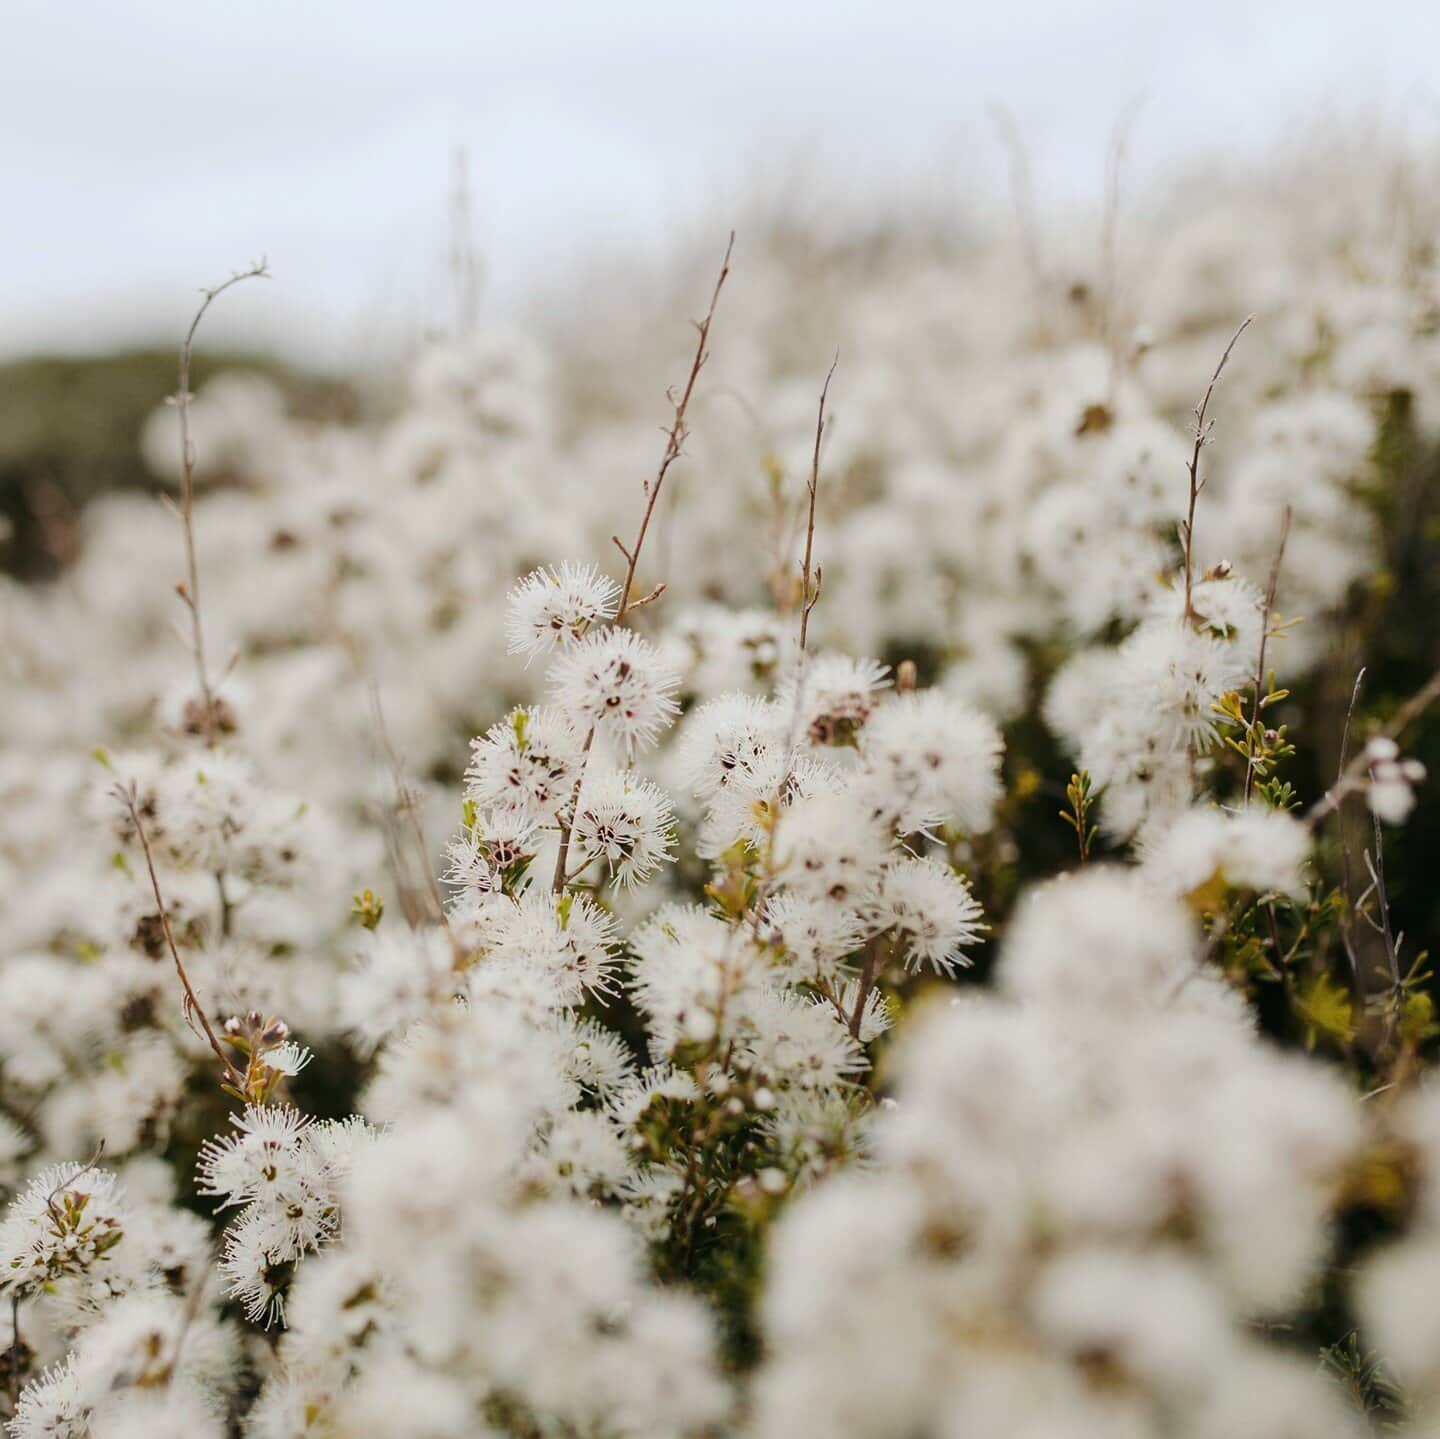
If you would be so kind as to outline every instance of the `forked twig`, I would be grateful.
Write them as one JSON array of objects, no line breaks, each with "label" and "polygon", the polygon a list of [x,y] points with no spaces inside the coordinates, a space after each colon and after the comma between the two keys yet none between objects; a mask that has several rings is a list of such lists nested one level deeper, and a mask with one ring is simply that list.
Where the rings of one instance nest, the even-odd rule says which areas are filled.
[{"label": "forked twig", "polygon": [[[668,470],[681,453],[688,434],[686,415],[697,379],[708,358],[707,342],[721,291],[728,276],[735,235],[731,230],[720,270],[705,317],[696,323],[697,345],[689,373],[682,391],[677,396],[673,389],[667,393],[673,405],[673,421],[666,432],[666,444],[656,476],[645,484],[646,503],[636,538],[628,549],[617,535],[611,537],[628,562],[615,623],[622,623],[628,611],[638,605],[630,599],[641,551]],[[652,591],[643,602],[647,603],[658,596]]]},{"label": "forked twig", "polygon": [[[1305,813],[1305,822],[1313,830],[1331,814],[1337,811],[1345,798],[1362,786],[1371,761],[1363,748],[1342,770],[1335,784]],[[1404,702],[1392,717],[1372,738],[1396,739],[1440,697],[1440,670],[1437,670],[1423,686]]]},{"label": "forked twig", "polygon": [[175,940],[168,912],[160,887],[149,839],[139,809],[137,788],[133,782],[128,787],[118,783],[112,792],[125,805],[142,847],[162,930],[183,990],[183,1013],[190,1029],[205,1039],[221,1063],[227,1081],[239,1091],[244,1080],[223,1049],[193,989]]},{"label": "forked twig", "polygon": [[206,664],[200,601],[200,587],[193,517],[194,475],[196,455],[189,428],[191,363],[194,339],[201,323],[214,301],[227,290],[249,279],[270,277],[264,257],[244,271],[235,273],[219,285],[202,291],[202,301],[191,321],[180,350],[178,390],[172,401],[177,411],[181,451],[182,494],[178,510],[185,542],[187,578],[174,587],[188,609],[191,620],[191,645],[203,707],[202,726],[206,744],[213,748],[217,727],[216,700]]},{"label": "forked twig", "polygon": [[825,424],[825,407],[831,380],[838,364],[839,354],[837,349],[820,394],[810,476],[807,487],[808,499],[807,529],[802,571],[801,608],[799,646],[802,655],[806,649],[809,617],[820,596],[823,577],[820,568],[816,567],[813,591],[811,577],[821,446]]},{"label": "forked twig", "polygon": [[1199,473],[1201,451],[1208,442],[1213,421],[1207,423],[1208,408],[1218,382],[1240,337],[1256,317],[1252,314],[1244,319],[1229,341],[1211,377],[1203,398],[1194,410],[1194,446],[1188,465],[1189,489],[1187,516],[1181,526],[1184,560],[1184,599],[1183,622],[1189,625],[1196,617],[1192,602],[1193,568],[1193,528],[1198,498],[1206,483]]}]

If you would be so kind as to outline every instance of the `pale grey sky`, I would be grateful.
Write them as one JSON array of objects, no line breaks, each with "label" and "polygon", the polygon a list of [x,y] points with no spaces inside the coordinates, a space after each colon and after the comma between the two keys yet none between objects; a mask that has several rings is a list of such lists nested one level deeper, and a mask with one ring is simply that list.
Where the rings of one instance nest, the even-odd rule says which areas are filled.
[{"label": "pale grey sky", "polygon": [[1001,101],[1025,131],[1042,193],[1078,199],[1099,190],[1106,141],[1119,112],[1140,93],[1148,97],[1135,142],[1136,163],[1151,168],[1199,151],[1248,151],[1274,137],[1309,105],[1365,106],[1390,115],[1440,113],[1440,5],[1406,0],[1206,0],[1202,5],[1156,0],[724,0],[623,0],[496,5],[484,0],[244,0],[0,0],[0,353],[104,348],[143,336],[172,337],[192,305],[195,288],[264,252],[276,278],[218,314],[212,340],[277,344],[299,357],[330,363],[415,332],[439,305],[451,149],[468,147],[490,303],[503,308],[542,291],[578,256],[607,245],[647,258],[703,220],[717,224],[756,171],[774,178],[802,149],[825,174],[854,174],[853,194],[918,184],[992,141],[986,105]]}]

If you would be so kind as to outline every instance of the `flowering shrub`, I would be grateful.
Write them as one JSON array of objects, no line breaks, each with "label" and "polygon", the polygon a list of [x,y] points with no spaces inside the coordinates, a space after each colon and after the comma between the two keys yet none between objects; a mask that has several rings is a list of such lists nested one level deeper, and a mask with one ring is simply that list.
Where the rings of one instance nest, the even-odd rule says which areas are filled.
[{"label": "flowering shrub", "polygon": [[[849,270],[845,322],[870,340],[808,390],[788,363],[783,244],[746,290],[722,267],[650,478],[634,483],[626,427],[536,345],[468,334],[422,354],[406,402],[369,430],[295,425],[264,385],[231,382],[191,399],[186,383],[146,436],[181,532],[129,499],[96,506],[78,565],[51,590],[7,590],[0,838],[0,1176],[12,1195],[0,1226],[1,1352],[13,1436],[590,1436],[1331,1435],[1440,1416],[1440,1332],[1430,1295],[1440,1264],[1440,1110],[1426,1076],[1438,1037],[1423,947],[1400,933],[1384,841],[1424,801],[1423,720],[1440,682],[1423,674],[1404,703],[1370,705],[1354,647],[1388,559],[1395,486],[1415,483],[1440,427],[1440,367],[1430,262],[1320,212],[1298,227],[1263,209],[1274,252],[1265,308],[1238,330],[1228,312],[1260,240],[1191,221],[1144,319],[978,241],[966,272],[923,250]],[[727,322],[737,357],[722,389],[706,363]],[[1337,709],[1321,703],[1337,653],[1349,668]],[[155,642],[178,616],[191,662]],[[184,562],[178,601],[150,578]],[[914,295],[915,337],[890,335]]]}]

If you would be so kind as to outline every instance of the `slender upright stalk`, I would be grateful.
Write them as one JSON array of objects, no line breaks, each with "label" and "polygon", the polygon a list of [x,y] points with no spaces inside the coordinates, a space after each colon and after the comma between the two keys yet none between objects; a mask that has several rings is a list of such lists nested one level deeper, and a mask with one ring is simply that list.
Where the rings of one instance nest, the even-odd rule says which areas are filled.
[{"label": "slender upright stalk", "polygon": [[1207,422],[1208,407],[1220,377],[1238,340],[1254,319],[1254,314],[1246,317],[1229,341],[1211,377],[1203,397],[1194,412],[1194,445],[1188,465],[1189,489],[1187,516],[1181,527],[1184,561],[1184,598],[1183,623],[1190,624],[1197,618],[1192,603],[1193,569],[1193,529],[1198,498],[1206,483],[1199,473],[1201,451],[1209,441],[1213,421]]},{"label": "slender upright stalk", "polygon": [[248,279],[269,277],[266,263],[263,259],[245,271],[236,273],[216,287],[202,291],[202,301],[191,321],[180,350],[178,391],[174,398],[177,413],[180,439],[182,492],[178,511],[184,536],[187,576],[175,588],[190,614],[191,647],[203,709],[201,724],[206,746],[214,747],[218,727],[216,701],[206,660],[200,597],[200,581],[193,516],[194,476],[196,456],[189,425],[191,396],[190,385],[193,342],[202,320],[216,299],[227,290]]}]

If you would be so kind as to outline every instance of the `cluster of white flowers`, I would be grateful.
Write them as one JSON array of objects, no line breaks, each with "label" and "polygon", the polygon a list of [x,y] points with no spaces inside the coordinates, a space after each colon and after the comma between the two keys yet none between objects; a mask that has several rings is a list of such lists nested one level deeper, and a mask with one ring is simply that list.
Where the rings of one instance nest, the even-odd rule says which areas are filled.
[{"label": "cluster of white flowers", "polygon": [[1260,1322],[1287,1314],[1320,1274],[1328,1249],[1327,1219],[1356,1141],[1359,1120],[1341,1082],[1317,1068],[1273,1052],[1255,1039],[1242,1004],[1201,963],[1193,918],[1132,873],[1099,869],[1037,890],[1017,919],[999,964],[1000,996],[949,1001],[918,1019],[895,1051],[896,1104],[874,1126],[875,1167],[828,1183],[796,1202],[778,1223],[763,1310],[768,1356],[756,1379],[756,1435],[1041,1432],[1147,1435],[1332,1434],[1348,1433],[1339,1396],[1310,1361],[1285,1356],[1258,1337]]},{"label": "cluster of white flowers", "polygon": [[[1347,208],[1244,192],[1156,219],[1171,241],[1151,291],[1116,293],[1056,245],[1037,275],[999,233],[940,248],[914,236],[799,267],[783,238],[736,272],[702,381],[713,307],[633,544],[610,538],[642,464],[646,307],[590,336],[471,335],[427,347],[385,416],[359,426],[297,421],[263,382],[217,380],[192,405],[191,676],[160,638],[175,618],[173,520],[131,495],[91,506],[79,562],[49,589],[0,592],[0,1187],[0,1405],[14,1439],[395,1439],[1038,1435],[1341,1439],[1392,1369],[1422,1427],[1440,1416],[1440,1333],[1428,1297],[1440,1264],[1440,1111],[1424,1078],[1439,1032],[1418,945],[1391,928],[1382,832],[1424,801],[1425,767],[1402,752],[1418,700],[1377,734],[1353,698],[1330,790],[1301,796],[1290,730],[1308,715],[1269,673],[1307,684],[1353,592],[1380,569],[1383,429],[1401,391],[1419,445],[1440,439],[1436,264],[1367,218],[1363,174]],[[818,315],[846,355],[826,428],[806,358]],[[1191,408],[1243,312],[1257,313],[1217,392],[1218,433]],[[177,479],[174,406],[145,435],[156,471]],[[1317,1360],[1354,1330],[1359,1358],[1348,1391]]]}]

